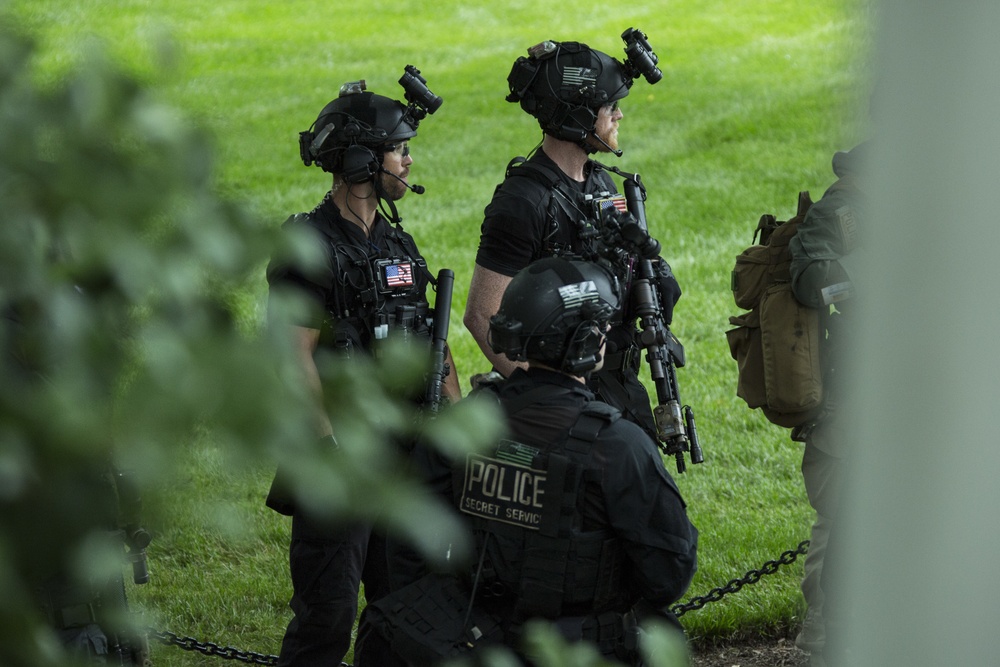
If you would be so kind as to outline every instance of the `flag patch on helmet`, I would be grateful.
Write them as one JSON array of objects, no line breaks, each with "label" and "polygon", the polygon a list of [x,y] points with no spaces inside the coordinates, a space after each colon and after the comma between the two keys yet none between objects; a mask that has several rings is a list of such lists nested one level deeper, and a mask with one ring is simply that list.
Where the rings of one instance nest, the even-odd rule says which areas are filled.
[{"label": "flag patch on helmet", "polygon": [[570,309],[576,308],[584,304],[596,302],[600,300],[600,295],[594,281],[586,281],[578,283],[570,284],[558,288],[558,292],[565,308]]},{"label": "flag patch on helmet", "polygon": [[595,70],[591,68],[583,67],[568,66],[563,68],[563,86],[575,90],[590,87],[595,87],[597,82],[597,78]]}]

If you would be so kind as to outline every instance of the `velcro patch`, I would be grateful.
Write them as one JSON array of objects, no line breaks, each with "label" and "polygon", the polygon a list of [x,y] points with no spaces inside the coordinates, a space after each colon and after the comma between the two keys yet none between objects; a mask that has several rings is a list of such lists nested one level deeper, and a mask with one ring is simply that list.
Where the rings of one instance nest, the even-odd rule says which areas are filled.
[{"label": "velcro patch", "polygon": [[836,210],[839,222],[841,239],[843,244],[843,254],[848,254],[858,246],[859,240],[859,232],[857,218],[854,210],[850,205],[845,205]]},{"label": "velcro patch", "polygon": [[459,509],[464,513],[486,519],[515,525],[532,530],[539,530],[544,509],[544,491],[546,471],[510,462],[475,454],[468,454],[466,462],[462,493]]},{"label": "velcro patch", "polygon": [[828,306],[853,297],[853,286],[851,282],[847,281],[840,283],[832,284],[820,290],[824,305]]},{"label": "velcro patch", "polygon": [[570,284],[557,288],[563,304],[566,309],[574,309],[579,307],[586,303],[595,303],[600,300],[600,294],[595,284],[592,280],[583,282]]}]

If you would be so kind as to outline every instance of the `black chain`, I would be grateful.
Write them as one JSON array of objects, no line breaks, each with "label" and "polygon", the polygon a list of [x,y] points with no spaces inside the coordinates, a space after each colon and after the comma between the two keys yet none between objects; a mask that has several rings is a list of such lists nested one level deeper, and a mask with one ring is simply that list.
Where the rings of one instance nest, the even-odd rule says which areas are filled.
[{"label": "black chain", "polygon": [[709,603],[719,601],[726,595],[739,591],[743,586],[756,583],[765,575],[775,574],[781,565],[788,565],[796,561],[799,555],[806,555],[810,542],[807,540],[800,543],[795,550],[786,551],[776,560],[767,561],[759,570],[750,570],[741,578],[731,580],[724,586],[712,589],[707,595],[693,598],[687,602],[675,605],[670,609],[678,618],[689,611],[700,609]]},{"label": "black chain", "polygon": [[187,651],[196,651],[205,655],[218,657],[224,659],[235,660],[251,664],[264,665],[277,665],[277,655],[266,655],[249,651],[244,651],[231,647],[224,647],[212,642],[201,642],[191,637],[181,637],[171,631],[157,631],[149,627],[149,636],[163,644],[176,646]]},{"label": "black chain", "polygon": [[[807,554],[810,541],[802,541],[794,550],[785,551],[778,559],[765,562],[760,569],[747,572],[742,578],[733,579],[724,586],[712,589],[707,595],[695,597],[687,602],[675,605],[670,609],[678,618],[687,612],[699,609],[712,602],[720,601],[726,595],[737,592],[746,585],[757,583],[763,576],[776,573],[780,566],[794,563],[800,555]],[[206,655],[253,664],[277,666],[277,656],[257,653],[250,651],[242,651],[233,647],[224,647],[212,642],[201,642],[191,637],[181,637],[169,631],[158,631],[148,627],[149,636],[163,644],[176,646],[187,651],[196,651]],[[341,663],[342,666],[351,667],[346,663]]]}]

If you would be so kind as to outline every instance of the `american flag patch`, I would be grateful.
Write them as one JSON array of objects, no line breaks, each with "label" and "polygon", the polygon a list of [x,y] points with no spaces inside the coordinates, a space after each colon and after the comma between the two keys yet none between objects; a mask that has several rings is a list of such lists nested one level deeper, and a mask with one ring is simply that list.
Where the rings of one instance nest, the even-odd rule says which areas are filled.
[{"label": "american flag patch", "polygon": [[578,283],[570,284],[558,288],[558,292],[565,308],[570,309],[578,307],[585,303],[598,301],[601,298],[596,285],[593,281],[586,281]]},{"label": "american flag patch", "polygon": [[389,264],[384,266],[384,272],[386,285],[390,287],[407,287],[413,285],[412,263],[408,262],[401,262],[399,263]]},{"label": "american flag patch", "polygon": [[591,68],[567,66],[563,68],[563,87],[574,90],[582,88],[596,86],[597,81],[596,72]]},{"label": "american flag patch", "polygon": [[626,198],[622,195],[618,195],[613,197],[603,199],[595,200],[595,204],[599,213],[602,213],[607,210],[614,208],[623,213],[627,213],[628,211]]}]

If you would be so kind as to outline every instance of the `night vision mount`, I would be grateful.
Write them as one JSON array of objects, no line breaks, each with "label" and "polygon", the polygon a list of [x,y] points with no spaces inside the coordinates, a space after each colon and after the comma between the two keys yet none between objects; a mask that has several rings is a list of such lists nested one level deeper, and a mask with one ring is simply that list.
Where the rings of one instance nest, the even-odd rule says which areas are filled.
[{"label": "night vision mount", "polygon": [[429,114],[434,114],[443,102],[442,98],[431,92],[426,85],[426,79],[422,77],[420,71],[412,65],[407,65],[404,69],[404,73],[398,82],[404,89],[404,96],[408,103],[408,114],[413,120],[413,126],[416,127],[417,123]]},{"label": "night vision mount", "polygon": [[[443,102],[442,98],[434,94],[426,85],[427,81],[416,67],[412,65],[406,65],[403,76],[399,80],[399,84],[404,88],[404,97],[408,103],[402,119],[416,129],[420,121],[428,115],[436,112]],[[366,80],[348,82],[341,86],[339,93],[339,97],[366,92]]]},{"label": "night vision mount", "polygon": [[646,34],[637,29],[629,28],[622,33],[621,37],[625,43],[626,62],[624,64],[625,75],[630,79],[635,79],[642,75],[649,84],[654,84],[661,80],[663,75],[661,70],[657,68],[658,58],[649,44]]},{"label": "night vision mount", "polygon": [[[626,79],[625,86],[630,88],[634,80],[642,76],[650,84],[654,84],[660,81],[663,76],[662,71],[657,67],[658,57],[652,49],[646,34],[640,30],[630,27],[623,32],[621,37],[625,44],[625,62],[621,65]],[[557,44],[552,41],[544,41],[529,48],[528,53],[531,58],[537,60],[544,60],[558,52]],[[529,79],[516,96],[508,97],[508,101],[516,101],[531,82]]]},{"label": "night vision mount", "polygon": [[[377,95],[372,97],[367,109],[354,109],[346,98],[368,92],[365,79],[345,83],[339,88],[338,98],[326,106],[310,129],[299,133],[300,156],[306,166],[316,165],[338,171],[342,168],[342,157],[334,157],[332,165],[321,156],[335,150],[347,149],[357,144],[373,149],[414,136],[420,121],[441,107],[443,100],[428,89],[424,78],[416,67],[407,64],[399,81],[405,92],[406,106],[397,101]],[[381,163],[372,155],[364,153],[362,163],[370,169],[359,171],[358,179],[367,180]],[[358,117],[359,112],[364,115],[364,119]],[[340,119],[331,122],[331,117]]]}]

